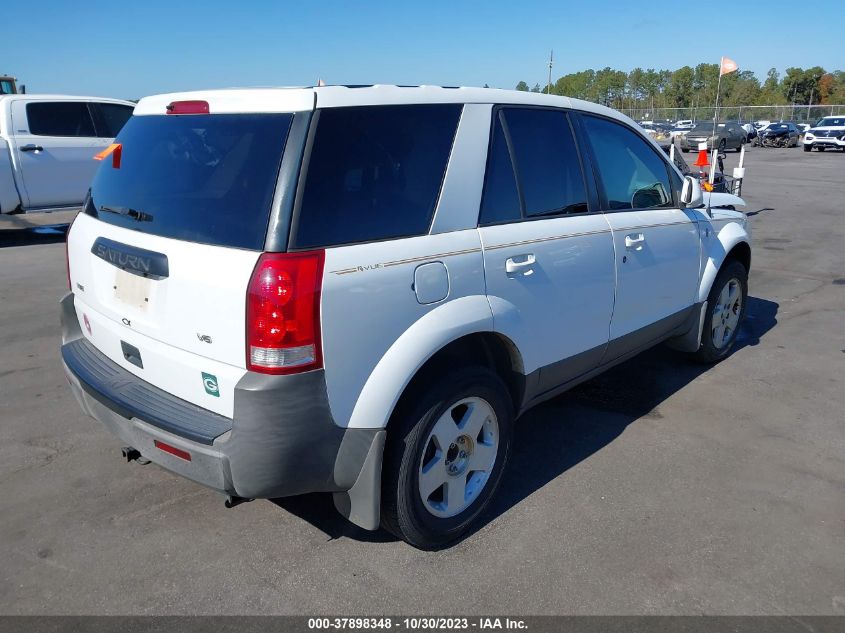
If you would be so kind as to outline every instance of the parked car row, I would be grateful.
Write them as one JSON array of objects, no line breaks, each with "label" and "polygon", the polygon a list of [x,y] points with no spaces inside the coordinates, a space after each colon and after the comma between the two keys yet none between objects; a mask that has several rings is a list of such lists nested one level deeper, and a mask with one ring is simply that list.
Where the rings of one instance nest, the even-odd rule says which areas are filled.
[{"label": "parked car row", "polygon": [[745,143],[763,147],[796,147],[801,144],[805,152],[810,152],[814,148],[821,152],[830,149],[840,149],[845,151],[845,115],[833,115],[820,119],[813,127],[804,122],[783,120],[779,121],[761,120],[752,122],[724,121],[717,124],[715,130],[713,121],[678,120],[674,123],[655,121],[642,121],[638,124],[662,146],[667,147],[677,139],[677,145],[685,152],[697,150],[700,143],[706,143],[709,149],[718,149],[722,151],[729,149],[740,151]]}]

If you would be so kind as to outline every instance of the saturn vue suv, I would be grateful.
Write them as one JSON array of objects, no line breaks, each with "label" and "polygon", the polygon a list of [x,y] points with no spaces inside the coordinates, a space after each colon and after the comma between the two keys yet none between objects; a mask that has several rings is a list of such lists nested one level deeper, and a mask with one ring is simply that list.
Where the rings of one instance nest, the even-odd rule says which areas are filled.
[{"label": "saturn vue suv", "polygon": [[61,302],[64,370],[81,408],[115,435],[126,459],[153,463],[224,494],[230,506],[245,500],[329,492],[339,513],[368,530],[381,526],[419,548],[440,548],[465,534],[488,505],[505,472],[517,419],[527,409],[664,340],[704,362],[720,361],[732,351],[745,312],[751,251],[746,215],[705,205],[696,179],[682,175],[633,121],[606,107],[563,97],[490,89],[380,86],[221,90],[143,98],[113,144],[99,154],[101,165],[67,240],[69,291]]}]

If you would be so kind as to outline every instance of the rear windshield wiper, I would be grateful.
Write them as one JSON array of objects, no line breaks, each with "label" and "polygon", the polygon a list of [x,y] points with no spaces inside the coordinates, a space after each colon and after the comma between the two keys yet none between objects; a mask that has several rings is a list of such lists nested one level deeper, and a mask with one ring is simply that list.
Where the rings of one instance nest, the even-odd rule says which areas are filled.
[{"label": "rear windshield wiper", "polygon": [[102,205],[99,209],[100,212],[105,212],[112,213],[129,217],[137,221],[153,221],[153,215],[127,207],[113,207]]}]

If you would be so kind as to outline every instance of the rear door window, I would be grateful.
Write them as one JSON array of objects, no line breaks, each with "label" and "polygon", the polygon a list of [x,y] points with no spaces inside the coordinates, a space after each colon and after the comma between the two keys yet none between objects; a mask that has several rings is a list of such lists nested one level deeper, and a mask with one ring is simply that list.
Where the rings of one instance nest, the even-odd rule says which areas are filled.
[{"label": "rear door window", "polygon": [[502,108],[495,117],[480,217],[481,225],[510,222],[525,218],[587,212],[588,208],[586,189],[580,159],[568,117],[564,111],[533,108]]},{"label": "rear door window", "polygon": [[122,146],[119,168],[111,158],[104,159],[94,179],[85,212],[111,224],[147,233],[188,241],[258,250],[263,249],[272,201],[292,114],[211,114],[207,115],[163,115],[131,117],[115,139]]},{"label": "rear door window", "polygon": [[30,132],[32,135],[62,137],[92,137],[96,136],[92,117],[86,102],[82,101],[75,101],[71,102],[33,102],[26,105],[27,118]]},{"label": "rear door window", "polygon": [[462,107],[455,104],[422,105],[328,108],[320,111],[294,231],[293,247],[312,248],[422,235],[428,231],[444,176]]},{"label": "rear door window", "polygon": [[480,224],[485,225],[518,221],[521,217],[521,205],[513,166],[502,122],[503,115],[500,111],[496,116],[491,142],[480,215]]},{"label": "rear door window", "polygon": [[667,165],[652,146],[638,134],[624,126],[606,119],[582,114],[583,125],[593,151],[594,163],[598,170],[608,210],[621,210],[672,207],[673,203]]},{"label": "rear door window", "polygon": [[513,149],[513,157],[519,178],[524,204],[525,217],[566,213],[579,213],[588,211],[586,189],[574,138],[566,113],[554,110],[509,108],[504,110],[505,118]]},{"label": "rear door window", "polygon": [[92,103],[91,106],[97,113],[97,131],[99,137],[112,138],[116,137],[132,115],[134,108],[129,106],[111,103]]}]

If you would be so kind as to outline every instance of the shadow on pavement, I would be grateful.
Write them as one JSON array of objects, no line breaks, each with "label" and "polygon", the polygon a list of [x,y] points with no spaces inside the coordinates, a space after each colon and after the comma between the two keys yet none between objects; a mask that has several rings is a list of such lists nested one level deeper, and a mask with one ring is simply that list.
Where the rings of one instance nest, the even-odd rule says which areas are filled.
[{"label": "shadow on pavement", "polygon": [[55,224],[23,229],[10,229],[0,231],[0,248],[41,244],[45,244],[60,243],[65,241],[68,228],[68,224]]},{"label": "shadow on pavement", "polygon": [[[642,418],[661,418],[659,406],[669,397],[709,370],[711,366],[697,363],[663,346],[653,348],[556,398],[529,411],[517,423],[512,454],[499,491],[475,531],[492,521],[568,470],[608,445],[623,433],[627,426]],[[332,539],[345,537],[368,542],[386,542],[396,540],[385,531],[369,532],[352,525],[337,513],[327,493],[272,500],[277,506],[302,518],[326,533]],[[758,344],[761,338],[776,325],[779,304],[749,295],[746,312],[733,355]],[[463,538],[471,538],[474,531]]]}]

